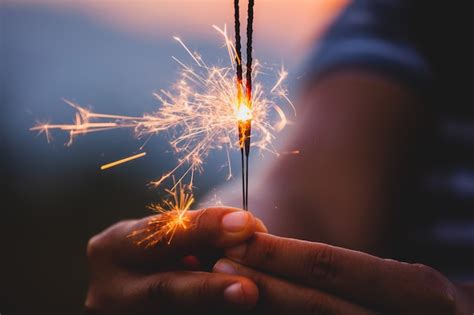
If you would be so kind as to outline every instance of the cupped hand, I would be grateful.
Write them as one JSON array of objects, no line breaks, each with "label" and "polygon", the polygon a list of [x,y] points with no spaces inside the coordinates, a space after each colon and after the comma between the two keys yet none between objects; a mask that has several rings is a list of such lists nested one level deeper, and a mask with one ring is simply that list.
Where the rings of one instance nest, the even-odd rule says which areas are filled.
[{"label": "cupped hand", "polygon": [[411,314],[472,314],[473,310],[465,292],[458,288],[446,278],[434,269],[420,264],[410,264],[376,257],[364,253],[312,242],[283,238],[257,232],[248,242],[227,250],[226,255],[229,259],[221,259],[214,265],[214,272],[248,277],[258,285],[260,296],[258,306],[264,313],[277,314]]},{"label": "cupped hand", "polygon": [[[232,309],[251,309],[258,299],[258,289],[252,281],[242,276],[211,273],[197,268],[197,259],[205,260],[206,256],[211,257],[226,247],[235,246],[247,240],[257,231],[267,231],[262,223],[249,213],[230,208],[210,208],[205,210],[191,211],[187,213],[193,225],[190,229],[177,231],[170,245],[163,241],[150,249],[136,246],[127,235],[146,226],[150,218],[133,221],[126,221],[118,223],[92,238],[89,242],[87,252],[90,275],[90,286],[88,290],[85,304],[88,311],[94,314],[159,314],[171,311],[174,314],[194,310],[202,313]],[[192,267],[182,262],[194,262]]]}]

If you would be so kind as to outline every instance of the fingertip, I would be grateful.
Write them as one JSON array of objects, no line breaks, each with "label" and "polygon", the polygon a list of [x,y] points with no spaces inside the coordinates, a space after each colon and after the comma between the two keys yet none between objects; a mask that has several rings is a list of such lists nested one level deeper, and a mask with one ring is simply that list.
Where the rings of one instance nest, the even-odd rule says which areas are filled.
[{"label": "fingertip", "polygon": [[218,208],[208,208],[201,210],[192,211],[190,219],[194,222],[192,230],[185,233],[176,233],[174,243],[181,243],[182,239],[186,241],[192,239],[194,244],[209,244],[222,248],[235,246],[251,238],[255,232],[267,231],[262,222],[258,223],[256,219],[250,212],[235,208],[220,207]]},{"label": "fingertip", "polygon": [[246,211],[236,211],[225,214],[222,218],[221,223],[221,234],[220,245],[224,247],[232,246],[245,241],[251,237],[255,233],[256,227],[256,221],[253,215]]},{"label": "fingertip", "polygon": [[263,221],[257,218],[255,218],[255,224],[256,232],[268,233],[268,229],[264,223],[263,222]]},{"label": "fingertip", "polygon": [[247,279],[241,279],[241,280],[230,285],[224,290],[224,297],[227,302],[242,309],[249,309],[253,308],[256,304],[258,299],[259,294],[257,286],[251,281]]},{"label": "fingertip", "polygon": [[217,261],[213,267],[213,272],[216,273],[229,274],[233,275],[237,274],[235,269],[231,262],[227,259],[224,258]]},{"label": "fingertip", "polygon": [[[234,283],[227,287],[224,291],[224,296],[226,300],[234,305],[239,306],[246,309],[250,309],[254,307],[258,300],[259,296],[259,292],[258,288],[255,283],[251,280],[246,278],[241,278],[237,285]],[[227,259],[223,258],[216,262],[213,268],[213,273],[217,273],[231,275],[238,275],[237,269],[233,262]]]},{"label": "fingertip", "polygon": [[231,212],[224,215],[221,222],[224,233],[241,233],[249,229],[249,226],[254,225],[254,220],[253,216],[249,213],[245,211],[234,211],[236,212]]},{"label": "fingertip", "polygon": [[242,287],[244,294],[244,298],[246,309],[251,309],[255,307],[257,303],[259,296],[259,291],[257,285],[252,281],[248,279],[244,278],[241,283],[242,283]]}]

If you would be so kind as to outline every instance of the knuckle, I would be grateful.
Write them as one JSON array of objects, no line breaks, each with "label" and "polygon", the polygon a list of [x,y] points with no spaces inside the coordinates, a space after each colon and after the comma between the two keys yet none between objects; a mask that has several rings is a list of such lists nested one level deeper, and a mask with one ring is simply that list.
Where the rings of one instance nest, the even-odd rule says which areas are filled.
[{"label": "knuckle", "polygon": [[86,253],[88,258],[91,259],[96,257],[100,254],[103,242],[103,237],[99,234],[94,236],[88,241]]},{"label": "knuckle", "polygon": [[111,235],[124,234],[124,232],[128,231],[128,230],[130,226],[131,225],[137,221],[133,220],[123,220],[116,223],[104,231],[102,234],[107,235]]},{"label": "knuckle", "polygon": [[109,244],[112,239],[116,236],[124,233],[125,229],[129,226],[132,221],[128,220],[129,221],[121,221],[113,225],[105,230],[94,236],[89,240],[87,245],[86,254],[89,259],[94,258],[101,255],[105,250]]},{"label": "knuckle", "polygon": [[194,214],[196,215],[193,220],[193,230],[197,231],[199,236],[204,238],[211,237],[217,237],[219,232],[220,225],[220,221],[222,218],[222,214],[216,209],[209,209],[205,208],[207,209],[198,210],[200,213],[195,212]]},{"label": "knuckle", "polygon": [[456,291],[454,285],[444,276],[439,272],[433,268],[422,264],[414,264],[413,266],[415,267],[417,272],[421,275],[423,285],[426,292],[430,292],[430,297],[426,303],[436,303],[433,305],[437,305],[448,314],[455,313],[456,308],[455,293]]},{"label": "knuckle", "polygon": [[[274,260],[278,252],[279,247],[279,241],[275,239],[269,239],[262,243],[263,246],[258,250],[260,251],[259,260],[257,263],[259,265],[263,264],[270,263]],[[247,256],[249,256],[249,252],[251,252],[251,250],[247,250],[244,254],[243,261],[247,261]]]},{"label": "knuckle", "polygon": [[92,314],[105,312],[110,309],[110,305],[114,305],[114,301],[109,297],[108,298],[105,294],[101,294],[94,286],[91,286],[88,291],[85,299],[84,306],[87,311]]},{"label": "knuckle", "polygon": [[325,282],[323,283],[331,282],[335,278],[337,273],[337,269],[334,260],[334,251],[330,246],[321,244],[321,245],[314,249],[308,252],[308,253],[304,259],[303,265],[303,270],[305,270],[307,275],[309,275],[311,282]]},{"label": "knuckle", "polygon": [[201,230],[206,229],[208,225],[208,215],[207,215],[209,211],[206,209],[205,209],[196,217],[194,225],[195,225],[195,229],[200,231]]},{"label": "knuckle", "polygon": [[158,305],[162,304],[164,301],[172,299],[172,297],[170,289],[170,281],[164,278],[152,283],[148,286],[147,291],[147,299],[148,301]]},{"label": "knuckle", "polygon": [[220,225],[217,221],[217,216],[213,215],[210,209],[203,209],[201,213],[197,214],[197,215],[193,220],[193,228],[191,232],[193,236],[192,237],[194,241],[192,245],[193,246],[200,243],[205,243],[209,242],[214,243],[218,243],[222,241],[219,237],[219,229]]},{"label": "knuckle", "polygon": [[341,314],[332,304],[327,297],[322,296],[318,295],[319,296],[313,296],[307,300],[305,307],[305,313],[309,314],[328,315],[339,315]]},{"label": "knuckle", "polygon": [[447,280],[447,279],[434,269],[428,266],[421,264],[415,264],[414,266],[417,270],[417,272],[421,275],[423,282],[427,285],[431,287],[437,288],[444,287]]},{"label": "knuckle", "polygon": [[204,299],[209,296],[210,292],[212,288],[211,284],[209,280],[210,279],[203,279],[199,281],[196,286],[195,293],[197,299],[200,300]]},{"label": "knuckle", "polygon": [[438,272],[431,267],[428,266],[423,264],[414,264],[414,267],[417,268],[420,273],[424,276],[425,280],[431,280],[438,279],[439,276],[441,276]]},{"label": "knuckle", "polygon": [[89,289],[89,293],[88,291],[86,298],[84,302],[84,308],[89,311],[97,311],[97,306],[96,299],[95,299]]}]

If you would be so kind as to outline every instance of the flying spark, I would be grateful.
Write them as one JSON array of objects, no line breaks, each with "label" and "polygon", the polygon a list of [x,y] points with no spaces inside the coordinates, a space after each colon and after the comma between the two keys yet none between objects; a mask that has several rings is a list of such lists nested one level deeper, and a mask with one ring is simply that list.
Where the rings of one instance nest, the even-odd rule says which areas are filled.
[{"label": "flying spark", "polygon": [[160,204],[153,204],[148,207],[157,214],[149,219],[146,227],[142,229],[133,231],[128,237],[138,239],[135,243],[139,246],[143,246],[146,248],[152,247],[165,240],[169,246],[175,234],[179,230],[186,230],[192,226],[192,222],[187,213],[194,201],[192,191],[182,183],[175,185],[173,189],[167,189],[166,191],[169,195],[168,199],[167,199]]},{"label": "flying spark", "polygon": [[146,152],[143,152],[138,154],[119,160],[103,165],[99,168],[102,170],[105,170],[116,166],[133,160],[143,157],[146,155]]},{"label": "flying spark", "polygon": [[[261,151],[268,151],[277,154],[272,144],[276,134],[286,126],[287,118],[284,110],[278,103],[285,103],[287,108],[294,108],[283,85],[287,72],[282,69],[276,77],[276,81],[272,88],[267,90],[260,84],[256,84],[253,89],[251,100],[243,101],[235,86],[235,75],[234,62],[236,58],[236,49],[227,35],[226,28],[212,27],[222,35],[229,58],[229,66],[208,65],[199,54],[190,50],[179,37],[174,38],[185,50],[192,60],[192,64],[188,64],[175,57],[172,58],[181,66],[181,77],[171,90],[162,90],[154,95],[162,105],[154,112],[136,117],[96,113],[67,100],[64,101],[76,110],[74,122],[69,124],[39,124],[30,129],[45,134],[48,140],[51,141],[51,130],[58,130],[70,133],[67,145],[71,145],[77,136],[95,132],[124,128],[129,128],[133,130],[138,139],[144,140],[143,147],[150,137],[164,132],[170,136],[169,143],[178,157],[178,161],[175,167],[150,184],[157,187],[174,175],[178,178],[171,189],[174,189],[185,180],[192,190],[195,172],[202,172],[204,162],[212,150],[226,150],[227,156],[228,180],[233,176],[230,160],[230,150],[242,148],[241,140],[235,131],[236,127],[251,121],[252,125],[251,145]],[[102,169],[109,168],[140,156],[132,156],[128,158],[104,165]],[[261,65],[256,61],[252,74],[254,81],[260,73]]]}]

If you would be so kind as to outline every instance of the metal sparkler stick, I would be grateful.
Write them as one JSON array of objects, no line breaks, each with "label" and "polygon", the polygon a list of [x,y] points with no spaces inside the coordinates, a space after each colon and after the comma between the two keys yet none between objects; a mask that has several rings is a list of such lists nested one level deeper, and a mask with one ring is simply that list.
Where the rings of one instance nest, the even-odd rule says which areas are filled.
[{"label": "metal sparkler stick", "polygon": [[[234,0],[235,33],[236,39],[236,48],[237,80],[238,100],[239,106],[247,106],[250,112],[252,108],[252,50],[253,30],[254,8],[254,0],[249,0],[248,5],[247,32],[247,53],[246,76],[246,98],[244,103],[242,99],[242,87],[243,77],[242,73],[241,50],[240,21],[239,0]],[[248,187],[249,161],[250,147],[251,125],[251,117],[245,120],[240,120],[238,124],[239,141],[241,154],[242,174],[243,208],[248,211]]]},{"label": "metal sparkler stick", "polygon": [[[252,53],[253,31],[254,7],[254,0],[249,0],[248,5],[247,35],[247,56],[246,79],[246,86],[247,98],[248,106],[251,111],[252,107]],[[246,197],[245,207],[246,211],[248,208],[248,193],[249,185],[248,187],[249,167],[249,161],[251,133],[251,119],[246,121],[245,147],[246,161],[246,186],[245,199]]]}]

